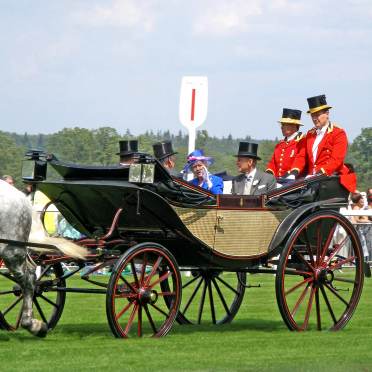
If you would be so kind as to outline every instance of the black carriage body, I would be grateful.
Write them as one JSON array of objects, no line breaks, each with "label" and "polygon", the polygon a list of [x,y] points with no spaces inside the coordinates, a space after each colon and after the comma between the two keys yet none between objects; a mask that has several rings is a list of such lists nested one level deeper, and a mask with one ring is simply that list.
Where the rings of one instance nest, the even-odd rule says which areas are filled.
[{"label": "black carriage body", "polygon": [[[154,179],[152,183],[139,183],[129,182],[130,166],[97,167],[68,164],[52,159],[48,163],[64,178],[59,181],[37,181],[37,187],[50,198],[70,224],[86,236],[94,238],[104,236],[111,228],[117,214],[117,227],[109,238],[112,243],[124,238],[126,243],[120,246],[124,250],[137,243],[151,241],[163,245],[172,252],[180,266],[186,266],[203,268],[218,268],[226,270],[247,270],[259,263],[280,252],[291,229],[310,213],[323,205],[330,207],[340,207],[336,202],[345,202],[347,193],[339,184],[337,178],[319,176],[309,180],[303,180],[263,196],[249,196],[215,195],[178,179],[172,178],[159,163],[150,159],[144,160],[155,165]],[[294,200],[310,198],[306,193],[312,193],[310,202],[305,200],[305,205],[295,208],[291,205],[291,195],[297,195]],[[330,198],[332,203],[327,202]]]}]

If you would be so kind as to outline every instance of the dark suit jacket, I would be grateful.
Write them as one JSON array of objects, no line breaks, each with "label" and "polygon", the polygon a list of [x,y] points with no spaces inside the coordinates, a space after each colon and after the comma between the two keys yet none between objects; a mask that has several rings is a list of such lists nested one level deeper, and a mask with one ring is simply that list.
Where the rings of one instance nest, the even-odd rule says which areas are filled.
[{"label": "dark suit jacket", "polygon": [[[252,184],[250,195],[259,195],[268,193],[276,188],[276,180],[272,174],[266,173],[261,171],[257,169]],[[241,174],[233,179],[232,186],[232,194],[240,195],[244,195],[245,181],[246,179],[245,174]]]}]

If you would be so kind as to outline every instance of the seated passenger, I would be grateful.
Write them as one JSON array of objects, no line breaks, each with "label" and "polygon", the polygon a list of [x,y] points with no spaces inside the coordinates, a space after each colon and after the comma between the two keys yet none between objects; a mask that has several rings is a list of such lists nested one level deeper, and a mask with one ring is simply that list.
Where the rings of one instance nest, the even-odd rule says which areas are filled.
[{"label": "seated passenger", "polygon": [[276,188],[276,180],[272,174],[266,173],[259,170],[256,167],[257,160],[262,160],[257,155],[258,144],[246,142],[240,142],[238,154],[236,155],[237,159],[236,164],[238,169],[241,174],[233,179],[232,188],[232,194],[241,195],[259,195],[267,193]]},{"label": "seated passenger", "polygon": [[163,167],[167,169],[170,175],[177,177],[179,176],[178,172],[175,169],[175,163],[176,159],[175,155],[178,153],[173,150],[173,149],[171,141],[162,141],[164,142],[160,142],[153,144],[153,147],[154,157],[159,160],[159,161],[163,166]]},{"label": "seated passenger", "polygon": [[129,165],[138,162],[138,160],[142,152],[138,152],[138,140],[122,140],[120,141],[119,142],[119,153],[115,154],[120,156],[120,162],[119,160],[120,165]]},{"label": "seated passenger", "polygon": [[187,158],[187,162],[184,168],[184,173],[186,173],[191,169],[195,177],[195,178],[190,181],[191,184],[201,187],[209,191],[214,194],[223,194],[223,180],[219,177],[212,174],[208,171],[207,167],[211,165],[214,161],[212,157],[206,157],[203,150],[198,149],[189,154]]}]

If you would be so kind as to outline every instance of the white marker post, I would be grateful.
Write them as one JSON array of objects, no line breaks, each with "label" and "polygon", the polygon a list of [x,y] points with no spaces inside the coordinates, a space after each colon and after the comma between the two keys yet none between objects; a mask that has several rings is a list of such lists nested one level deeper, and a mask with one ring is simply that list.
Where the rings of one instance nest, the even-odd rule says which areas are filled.
[{"label": "white marker post", "polygon": [[202,125],[206,119],[208,108],[208,79],[204,76],[183,76],[181,84],[181,88],[179,110],[179,118],[181,123],[187,128],[189,133],[188,154],[195,150],[196,132],[196,128]]}]

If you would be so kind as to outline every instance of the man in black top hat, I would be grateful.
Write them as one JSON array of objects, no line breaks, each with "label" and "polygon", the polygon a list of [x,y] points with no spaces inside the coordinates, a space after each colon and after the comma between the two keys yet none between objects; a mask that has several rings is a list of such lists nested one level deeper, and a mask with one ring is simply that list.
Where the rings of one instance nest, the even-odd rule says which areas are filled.
[{"label": "man in black top hat", "polygon": [[258,195],[265,194],[276,188],[276,180],[272,174],[263,172],[257,169],[256,166],[257,160],[262,160],[257,155],[258,144],[247,142],[240,142],[238,154],[236,155],[237,159],[236,164],[238,169],[241,174],[233,179],[232,186],[232,194],[243,195]]},{"label": "man in black top hat", "polygon": [[159,160],[159,161],[168,171],[172,176],[178,176],[178,174],[175,170],[175,163],[176,159],[175,155],[178,153],[173,150],[173,149],[171,141],[162,141],[164,142],[160,142],[153,144],[154,157]]},{"label": "man in black top hat", "polygon": [[119,153],[115,154],[120,156],[120,165],[129,165],[137,162],[141,153],[139,152],[138,151],[138,140],[123,140],[119,141],[119,149],[120,147]]}]

